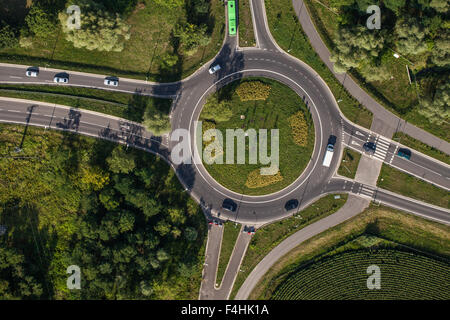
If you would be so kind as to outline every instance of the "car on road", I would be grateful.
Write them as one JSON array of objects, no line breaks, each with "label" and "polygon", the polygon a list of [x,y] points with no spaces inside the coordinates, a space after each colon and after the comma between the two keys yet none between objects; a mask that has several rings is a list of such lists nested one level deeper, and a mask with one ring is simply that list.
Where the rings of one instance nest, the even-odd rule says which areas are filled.
[{"label": "car on road", "polygon": [[286,212],[296,209],[298,207],[299,203],[297,199],[292,199],[288,201],[287,201],[284,207]]},{"label": "car on road", "polygon": [[411,155],[411,151],[408,149],[404,148],[400,148],[397,153],[397,157],[398,156],[407,160],[410,160]]},{"label": "car on road", "polygon": [[376,150],[376,144],[372,142],[365,142],[363,146],[364,150],[368,153],[374,154]]},{"label": "car on road", "polygon": [[255,230],[254,226],[244,226],[243,232],[249,234],[249,235],[253,235],[255,234]]},{"label": "car on road", "polygon": [[226,199],[223,201],[222,208],[228,211],[235,212],[237,208],[237,205],[234,201],[230,199]]},{"label": "car on road", "polygon": [[39,70],[36,68],[28,68],[26,72],[26,76],[29,77],[37,77],[39,73]]},{"label": "car on road", "polygon": [[214,224],[217,226],[222,227],[223,225],[221,221],[219,220],[214,220]]},{"label": "car on road", "polygon": [[221,66],[218,64],[213,66],[208,70],[210,74],[214,74],[215,73],[221,69]]},{"label": "car on road", "polygon": [[57,83],[68,83],[69,81],[70,80],[66,77],[59,76],[55,76],[54,78],[54,82]]},{"label": "car on road", "polygon": [[110,86],[114,86],[117,87],[119,83],[119,82],[117,78],[115,78],[108,77],[104,79],[104,85]]}]

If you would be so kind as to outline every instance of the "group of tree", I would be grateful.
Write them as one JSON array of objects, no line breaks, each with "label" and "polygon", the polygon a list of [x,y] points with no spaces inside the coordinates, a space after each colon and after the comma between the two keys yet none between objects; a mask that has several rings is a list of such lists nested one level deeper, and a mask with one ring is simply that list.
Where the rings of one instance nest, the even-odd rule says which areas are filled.
[{"label": "group of tree", "polygon": [[[16,167],[7,164],[8,159],[0,159],[0,168],[10,168],[0,175],[0,182],[7,178],[17,189],[16,182],[25,187],[24,177],[30,176],[32,182],[28,187],[30,197],[24,193],[14,193],[14,189],[1,188],[0,224],[9,226],[7,234],[0,237],[0,298],[45,299],[63,298],[78,299],[171,299],[192,298],[200,279],[200,249],[203,244],[205,228],[203,216],[198,206],[183,190],[175,174],[163,160],[145,152],[83,137],[64,135],[62,141],[55,137],[60,133],[50,133],[44,142],[31,134],[27,138],[29,146],[46,144],[41,148],[46,160],[33,162],[25,166]],[[78,265],[81,270],[81,290],[66,290],[66,268],[70,265]],[[23,221],[17,221],[27,202],[36,206],[35,216],[24,215]],[[46,206],[48,196],[53,207],[48,212]],[[12,175],[13,171],[22,176],[22,180],[15,179]],[[50,235],[45,228],[53,230]]]},{"label": "group of tree", "polygon": [[[339,14],[339,27],[333,38],[333,47],[331,59],[334,63],[335,72],[341,73],[349,71],[358,72],[366,81],[384,81],[392,78],[391,71],[386,63],[384,63],[385,58],[392,55],[392,50],[412,60],[421,61],[419,69],[414,69],[416,73],[436,66],[441,68],[438,77],[449,73],[450,59],[450,43],[448,15],[450,11],[450,0],[383,0],[378,3],[381,9],[381,29],[368,29],[365,24],[370,15],[366,11],[367,7],[374,1],[340,0],[331,0],[330,4]],[[427,106],[422,112],[431,122],[439,123],[437,113],[432,113],[430,108],[445,108],[444,100],[433,96],[425,96],[423,100]]]},{"label": "group of tree", "polygon": [[68,24],[69,14],[65,11],[60,12],[58,16],[62,29],[66,36],[66,40],[72,42],[75,48],[85,48],[89,50],[108,51],[114,51],[119,52],[123,50],[125,42],[130,39],[130,26],[122,19],[118,13],[112,13],[106,10],[104,6],[91,0],[78,0],[73,3],[80,7],[80,28],[73,28],[69,22]]}]

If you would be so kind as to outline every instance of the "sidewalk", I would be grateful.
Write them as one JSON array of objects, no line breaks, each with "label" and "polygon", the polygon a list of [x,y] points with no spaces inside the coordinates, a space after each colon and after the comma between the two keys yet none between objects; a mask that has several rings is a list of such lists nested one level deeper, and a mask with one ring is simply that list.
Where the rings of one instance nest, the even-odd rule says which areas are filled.
[{"label": "sidewalk", "polygon": [[373,113],[375,117],[381,120],[387,125],[392,128],[393,132],[399,131],[403,132],[412,137],[449,155],[450,155],[450,143],[447,142],[405,121],[387,110],[358,85],[351,77],[335,73],[333,69],[333,64],[330,60],[330,52],[318,33],[311,19],[303,0],[292,0],[294,8],[303,29],[309,39],[311,44],[321,59],[344,87],[348,90],[350,94],[369,110]]}]

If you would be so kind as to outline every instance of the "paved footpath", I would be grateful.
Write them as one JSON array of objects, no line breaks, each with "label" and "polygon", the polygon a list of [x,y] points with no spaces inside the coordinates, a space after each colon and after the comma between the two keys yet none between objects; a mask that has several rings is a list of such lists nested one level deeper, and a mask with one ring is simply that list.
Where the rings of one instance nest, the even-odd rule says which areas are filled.
[{"label": "paved footpath", "polygon": [[346,74],[336,74],[333,69],[333,64],[330,60],[330,52],[318,33],[306,7],[303,0],[292,0],[294,9],[304,31],[309,39],[311,44],[321,59],[327,66],[343,86],[348,90],[350,94],[369,110],[374,114],[374,118],[378,118],[391,128],[392,132],[400,131],[405,133],[410,136],[447,154],[450,155],[450,143],[431,134],[405,121],[387,110],[358,85],[351,77]]}]

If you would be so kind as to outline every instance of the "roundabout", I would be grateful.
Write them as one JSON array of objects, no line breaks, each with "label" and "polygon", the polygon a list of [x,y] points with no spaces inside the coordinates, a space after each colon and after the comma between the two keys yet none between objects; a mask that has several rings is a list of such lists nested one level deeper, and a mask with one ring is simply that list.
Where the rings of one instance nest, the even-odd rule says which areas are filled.
[{"label": "roundabout", "polygon": [[[280,191],[295,181],[301,174],[309,162],[312,154],[314,143],[314,127],[309,111],[300,97],[288,87],[278,82],[263,78],[246,78],[228,84],[209,97],[199,117],[203,131],[202,152],[203,158],[208,149],[218,148],[211,165],[202,161],[210,176],[224,187],[234,192],[253,196],[266,195]],[[267,155],[278,163],[273,163],[275,170],[272,174],[263,175],[259,172],[265,169],[269,169],[270,164],[262,164],[260,152],[267,147]],[[268,141],[262,147],[258,131],[260,130],[269,137]],[[272,132],[279,136],[274,151],[270,136]],[[212,138],[207,135],[207,130],[212,130]],[[240,149],[234,145],[242,141]],[[221,145],[215,135],[220,135]],[[215,141],[205,141],[206,137]],[[297,159],[294,163],[291,159]]]}]

